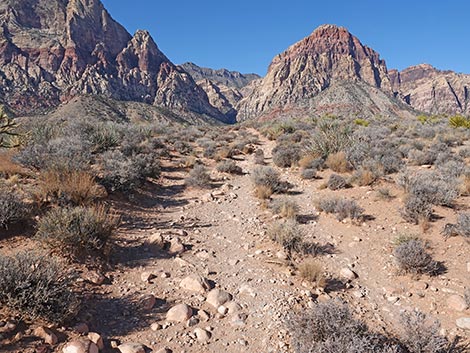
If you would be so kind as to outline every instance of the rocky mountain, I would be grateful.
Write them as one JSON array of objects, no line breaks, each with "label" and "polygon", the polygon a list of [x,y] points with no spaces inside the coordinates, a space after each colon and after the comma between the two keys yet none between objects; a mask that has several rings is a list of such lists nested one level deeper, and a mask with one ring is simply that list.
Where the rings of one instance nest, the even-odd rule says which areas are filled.
[{"label": "rocky mountain", "polygon": [[75,97],[85,94],[93,94],[118,100],[141,102],[174,110],[183,115],[199,116],[225,122],[232,122],[234,117],[228,117],[210,104],[207,95],[183,69],[173,64],[160,50],[147,31],[138,31],[133,37],[119,24],[112,19],[99,0],[0,0],[0,7],[0,100],[18,114],[29,114],[42,109],[54,107]]},{"label": "rocky mountain", "polygon": [[[378,89],[385,93],[380,98],[389,101],[382,104],[395,105],[392,97],[392,88],[385,62],[380,58],[378,53],[363,44],[345,28],[332,25],[323,25],[316,29],[312,34],[289,48],[283,53],[275,57],[269,67],[267,75],[259,82],[255,81],[253,91],[238,104],[238,119],[243,120],[249,118],[273,113],[280,109],[284,111],[301,107],[315,108],[311,99],[331,87],[338,85],[345,87],[351,87],[342,83],[363,83],[359,91],[368,94],[363,90]],[[338,102],[332,102],[333,106],[341,104]],[[351,92],[350,97],[354,97],[354,92]]]},{"label": "rocky mountain", "polygon": [[241,89],[246,86],[252,81],[260,78],[260,76],[256,74],[243,74],[239,72],[235,71],[230,71],[226,69],[222,69],[216,70],[204,67],[200,67],[193,63],[187,63],[180,65],[180,67],[191,75],[195,81],[205,80],[206,79],[218,85],[222,85],[231,88],[237,89]]},{"label": "rocky mountain", "polygon": [[456,73],[452,71],[441,71],[427,64],[418,65],[410,67],[400,72],[396,70],[390,70],[389,74],[391,81],[393,90],[401,95],[407,103],[416,109],[427,113],[436,114],[470,114],[470,75]]}]

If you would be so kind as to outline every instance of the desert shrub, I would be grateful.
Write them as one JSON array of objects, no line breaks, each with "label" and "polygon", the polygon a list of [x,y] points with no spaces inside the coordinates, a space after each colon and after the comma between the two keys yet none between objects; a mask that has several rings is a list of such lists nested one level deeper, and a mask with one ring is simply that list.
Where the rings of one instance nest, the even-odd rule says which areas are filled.
[{"label": "desert shrub", "polygon": [[335,214],[337,219],[341,221],[347,218],[349,218],[356,221],[360,220],[363,216],[364,209],[357,204],[355,200],[346,199],[333,197],[326,197],[328,198],[323,198],[316,201],[316,206],[319,210],[324,212],[329,213]]},{"label": "desert shrub", "polygon": [[255,186],[255,191],[254,193],[257,198],[264,200],[271,199],[269,198],[273,195],[273,191],[271,187],[264,185],[259,185]]},{"label": "desert shrub", "polygon": [[349,185],[345,178],[337,174],[331,174],[329,178],[327,183],[327,187],[331,190],[336,190],[343,189],[349,187]]},{"label": "desert shrub", "polygon": [[421,222],[425,222],[430,220],[432,216],[433,210],[432,204],[425,198],[421,197],[417,195],[410,194],[406,196],[404,203],[404,207],[400,211],[403,218],[408,222],[417,224]]},{"label": "desert shrub", "polygon": [[273,151],[272,158],[275,165],[279,167],[286,168],[290,167],[298,162],[300,158],[300,149],[296,146],[278,145]]},{"label": "desert shrub", "polygon": [[325,163],[327,167],[334,171],[335,172],[339,173],[343,173],[347,172],[350,168],[349,164],[347,160],[345,152],[340,152],[330,154],[327,158]]},{"label": "desert shrub", "polygon": [[457,232],[459,235],[470,239],[470,213],[462,213],[458,215],[457,222],[456,227],[457,225]]},{"label": "desert shrub", "polygon": [[0,111],[0,148],[8,148],[17,147],[19,144],[19,137],[18,126],[14,120],[10,118],[2,111]]},{"label": "desert shrub", "polygon": [[27,217],[28,213],[28,208],[19,195],[15,192],[6,188],[0,188],[0,228],[19,222],[23,220]]},{"label": "desert shrub", "polygon": [[122,152],[116,150],[114,151],[108,151],[102,154],[102,158],[103,176],[101,181],[106,188],[111,191],[128,191],[133,190],[142,184],[143,180],[143,176],[139,165],[129,157],[125,156]]},{"label": "desert shrub", "polygon": [[314,284],[318,287],[324,287],[325,283],[324,269],[318,262],[311,259],[307,259],[302,262],[298,267],[299,275],[304,279]]},{"label": "desert shrub", "polygon": [[255,160],[255,164],[262,165],[264,165],[264,158],[265,160],[264,151],[261,149],[257,149],[255,152],[255,157],[254,155]]},{"label": "desert shrub", "polygon": [[303,240],[303,236],[296,222],[294,221],[288,221],[286,222],[276,222],[268,229],[268,233],[271,239],[272,240],[279,244],[290,253],[294,251],[301,251],[304,246]]},{"label": "desert shrub", "polygon": [[361,118],[358,118],[354,120],[354,124],[358,125],[359,126],[368,127],[370,123],[366,120]]},{"label": "desert shrub", "polygon": [[217,151],[217,146],[216,144],[211,142],[212,143],[208,144],[204,147],[203,156],[203,157],[207,158],[211,158],[211,159],[215,158]]},{"label": "desert shrub", "polygon": [[403,311],[400,317],[401,330],[400,341],[406,348],[409,353],[434,353],[457,352],[457,349],[452,349],[449,340],[440,334],[440,324],[437,320],[433,320],[425,314],[417,310],[412,311]]},{"label": "desert shrub", "polygon": [[470,288],[467,288],[464,293],[464,299],[467,306],[468,307],[470,307]]},{"label": "desert shrub", "polygon": [[315,179],[317,175],[317,170],[315,169],[303,169],[301,172],[301,178],[305,180]]},{"label": "desert shrub", "polygon": [[188,143],[184,141],[178,140],[173,145],[173,146],[175,150],[176,151],[182,155],[190,155],[193,150],[192,146]]},{"label": "desert shrub", "polygon": [[287,323],[292,339],[292,347],[296,353],[309,353],[313,352],[330,353],[336,352],[347,353],[385,353],[400,352],[399,347],[392,343],[390,339],[371,333],[365,323],[355,318],[346,304],[331,300],[327,302],[317,304],[311,309],[304,310],[300,313],[290,317]]},{"label": "desert shrub", "polygon": [[131,156],[131,160],[133,160],[137,168],[139,176],[142,181],[146,178],[159,178],[161,171],[161,167],[160,162],[157,155],[153,153],[139,153]]},{"label": "desert shrub", "polygon": [[78,306],[78,300],[72,289],[72,278],[58,262],[49,256],[43,256],[30,252],[22,252],[10,257],[0,254],[0,296],[0,303],[11,310],[16,311],[24,318],[34,320],[40,318],[49,322],[62,323],[76,313]]},{"label": "desert shrub", "polygon": [[456,116],[450,117],[449,120],[449,125],[454,128],[470,128],[470,119],[463,116],[457,115]]},{"label": "desert shrub", "polygon": [[13,176],[17,175],[22,176],[28,176],[28,171],[13,161],[13,154],[9,152],[4,152],[0,151],[0,176],[7,179]]},{"label": "desert shrub", "polygon": [[235,161],[228,160],[220,162],[217,166],[217,171],[225,173],[236,174],[243,174],[243,172],[242,168],[237,165]]},{"label": "desert shrub", "polygon": [[439,263],[433,260],[431,255],[427,252],[424,244],[421,240],[411,239],[411,240],[403,242],[395,248],[394,255],[400,270],[406,273],[417,274],[424,274],[435,275],[439,270]]},{"label": "desert shrub", "polygon": [[360,186],[367,186],[371,185],[379,178],[380,172],[365,168],[361,167],[360,169],[355,171],[352,178],[353,182],[358,184]]},{"label": "desert shrub", "polygon": [[296,218],[300,208],[299,207],[297,203],[293,200],[288,198],[282,198],[273,201],[270,207],[273,212],[278,215],[285,218],[294,219]]},{"label": "desert shrub", "polygon": [[75,171],[54,169],[42,172],[39,177],[39,186],[37,196],[42,200],[48,200],[61,205],[87,205],[104,196],[105,192],[95,181],[95,177],[86,171]]},{"label": "desert shrub", "polygon": [[39,220],[37,232],[35,238],[49,248],[59,251],[62,255],[69,256],[74,259],[82,259],[87,255],[103,255],[106,249],[106,246],[118,225],[118,219],[114,216],[103,206],[98,207],[52,208],[44,217]]},{"label": "desert shrub", "polygon": [[272,193],[280,193],[285,192],[289,189],[289,185],[285,182],[281,181],[279,174],[276,170],[271,167],[264,166],[260,166],[255,168],[252,175],[252,179],[255,187],[263,186],[268,187],[272,190]]},{"label": "desert shrub", "polygon": [[376,194],[379,199],[388,200],[392,199],[394,197],[391,193],[390,189],[382,187],[378,189]]},{"label": "desert shrub", "polygon": [[193,169],[190,171],[189,175],[186,179],[185,181],[186,185],[201,188],[209,188],[211,185],[211,178],[208,172],[207,168],[206,168],[202,165],[195,165]]},{"label": "desert shrub", "polygon": [[458,152],[460,153],[458,153],[461,158],[470,158],[470,147],[466,146],[468,147],[464,147]]},{"label": "desert shrub", "polygon": [[346,150],[352,143],[352,130],[347,126],[337,121],[328,119],[324,119],[318,123],[317,127],[308,144],[307,147],[310,153],[318,157],[326,158],[331,154]]},{"label": "desert shrub", "polygon": [[436,163],[436,165],[437,169],[444,179],[452,179],[450,180],[456,179],[463,175],[466,172],[467,168],[464,162],[453,159],[448,159],[444,162],[440,163]]},{"label": "desert shrub", "polygon": [[325,163],[324,159],[320,158],[316,158],[315,156],[311,155],[306,155],[300,159],[298,163],[301,168],[304,169],[310,169],[319,170],[323,169],[324,163]]},{"label": "desert shrub", "polygon": [[412,165],[417,165],[415,166],[424,165],[429,165],[434,163],[437,157],[437,153],[427,150],[429,151],[423,151],[415,149],[408,151],[408,162]]}]

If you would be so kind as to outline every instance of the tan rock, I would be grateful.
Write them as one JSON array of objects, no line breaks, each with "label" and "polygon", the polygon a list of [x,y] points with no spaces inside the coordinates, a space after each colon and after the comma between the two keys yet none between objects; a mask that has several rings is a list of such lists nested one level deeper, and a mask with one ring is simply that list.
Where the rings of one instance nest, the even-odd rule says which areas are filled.
[{"label": "tan rock", "polygon": [[184,244],[183,243],[179,237],[175,237],[171,239],[170,244],[169,253],[174,254],[179,254],[184,252],[185,250]]},{"label": "tan rock", "polygon": [[184,304],[180,304],[173,306],[167,313],[166,318],[168,321],[185,322],[191,318],[193,314],[193,310],[188,305]]},{"label": "tan rock", "polygon": [[154,295],[150,294],[145,296],[141,299],[141,306],[144,310],[148,311],[152,309],[155,305],[156,303],[156,299]]},{"label": "tan rock", "polygon": [[212,290],[208,293],[206,301],[216,309],[220,307],[222,305],[231,300],[232,298],[231,294],[228,293],[220,289],[217,288]]},{"label": "tan rock", "polygon": [[98,350],[103,350],[104,348],[104,341],[101,335],[95,332],[89,332],[87,336],[90,341],[91,341],[96,344],[96,346],[100,349]]},{"label": "tan rock", "polygon": [[152,234],[151,234],[145,243],[151,250],[157,252],[163,249],[165,245],[165,242],[163,237],[161,233],[160,232],[156,232]]},{"label": "tan rock", "polygon": [[145,350],[145,346],[139,343],[125,343],[120,345],[116,348],[121,352],[119,353],[146,353]]},{"label": "tan rock", "polygon": [[186,290],[195,292],[203,294],[204,293],[208,290],[210,289],[210,285],[207,279],[199,275],[191,274],[193,275],[188,276],[181,281],[180,286],[182,288]]},{"label": "tan rock", "polygon": [[89,340],[85,339],[83,340],[78,340],[67,343],[62,350],[63,353],[99,353],[99,350],[96,344]]},{"label": "tan rock", "polygon": [[50,345],[54,345],[58,343],[58,338],[56,334],[50,329],[46,327],[40,326],[35,329],[33,333],[36,336],[44,340],[44,342]]},{"label": "tan rock", "polygon": [[456,323],[457,327],[462,328],[460,329],[469,330],[470,332],[470,317],[463,317],[458,319],[457,318]]},{"label": "tan rock", "polygon": [[198,341],[203,343],[209,341],[211,337],[211,333],[201,328],[196,328],[194,331],[194,333]]},{"label": "tan rock", "polygon": [[447,298],[447,304],[450,309],[461,312],[466,310],[468,306],[464,298],[458,295],[452,295]]},{"label": "tan rock", "polygon": [[342,268],[340,271],[340,276],[344,278],[349,280],[353,280],[358,277],[356,273],[350,269],[348,268]]}]

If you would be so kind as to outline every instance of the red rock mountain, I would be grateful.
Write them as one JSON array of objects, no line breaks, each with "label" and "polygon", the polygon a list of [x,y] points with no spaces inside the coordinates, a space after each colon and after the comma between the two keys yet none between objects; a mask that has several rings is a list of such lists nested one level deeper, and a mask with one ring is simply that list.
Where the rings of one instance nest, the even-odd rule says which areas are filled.
[{"label": "red rock mountain", "polygon": [[399,93],[403,96],[406,102],[416,109],[427,113],[436,114],[470,114],[470,75],[456,73],[452,71],[441,71],[427,64],[418,65],[410,67],[400,72],[396,70],[390,70],[389,73],[392,84],[393,90]]},{"label": "red rock mountain", "polygon": [[132,37],[122,26],[112,19],[99,0],[0,0],[0,7],[0,100],[16,113],[28,114],[40,109],[54,107],[75,97],[85,94],[93,94],[120,100],[142,102],[171,109],[184,114],[197,115],[226,122],[232,121],[210,103],[207,95],[184,70],[174,65],[159,49],[147,31],[139,31]]},{"label": "red rock mountain", "polygon": [[[381,60],[378,53],[363,44],[345,28],[332,25],[323,25],[316,29],[312,34],[289,48],[283,53],[275,57],[269,67],[267,76],[260,81],[255,80],[253,90],[238,106],[238,116],[240,120],[258,116],[269,115],[281,110],[287,113],[290,109],[294,111],[302,107],[301,111],[323,110],[327,111],[327,105],[334,109],[343,107],[349,109],[354,105],[354,95],[369,95],[367,89],[373,88],[381,92],[359,99],[358,104],[367,100],[372,102],[376,106],[397,104],[393,101],[384,102],[380,100],[393,100],[392,89],[385,62]],[[319,94],[337,85],[353,88],[355,92],[351,92],[346,102],[337,102],[326,99],[326,105],[320,107],[311,100]],[[356,88],[349,83],[360,84],[360,88]],[[333,99],[334,94],[326,95]],[[402,107],[392,110],[400,111]],[[367,108],[362,112],[367,113]]]}]

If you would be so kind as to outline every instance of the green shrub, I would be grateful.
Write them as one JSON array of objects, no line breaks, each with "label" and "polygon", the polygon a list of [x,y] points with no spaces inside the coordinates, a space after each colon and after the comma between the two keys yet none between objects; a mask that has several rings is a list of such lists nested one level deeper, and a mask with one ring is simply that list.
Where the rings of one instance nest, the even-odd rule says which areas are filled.
[{"label": "green shrub", "polygon": [[449,125],[454,128],[470,128],[470,119],[466,117],[458,115],[454,116],[449,118]]},{"label": "green shrub", "polygon": [[11,310],[16,311],[24,318],[34,320],[38,318],[55,323],[62,323],[76,313],[79,303],[76,296],[72,290],[72,276],[52,258],[29,252],[21,252],[12,257],[5,256],[0,254],[0,303]]},{"label": "green shrub", "polygon": [[48,247],[74,259],[82,259],[87,255],[103,255],[106,246],[118,225],[118,220],[115,216],[111,215],[107,209],[101,206],[95,207],[56,208],[52,209],[42,218],[38,221],[38,228],[35,238]]},{"label": "green shrub", "polygon": [[370,123],[366,120],[364,119],[358,118],[354,120],[354,123],[359,126],[368,127]]}]

